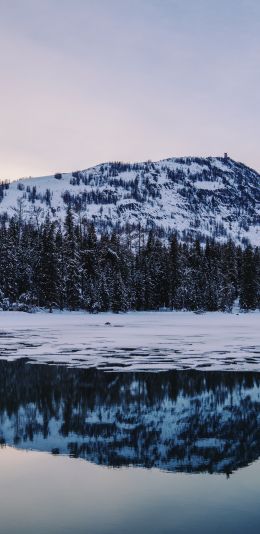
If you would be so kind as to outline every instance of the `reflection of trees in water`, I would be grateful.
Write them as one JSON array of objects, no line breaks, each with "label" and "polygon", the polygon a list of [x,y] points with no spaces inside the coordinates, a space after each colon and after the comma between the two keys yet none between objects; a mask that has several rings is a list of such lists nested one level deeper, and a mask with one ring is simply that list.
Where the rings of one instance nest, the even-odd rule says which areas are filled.
[{"label": "reflection of trees in water", "polygon": [[61,366],[28,365],[24,360],[11,363],[0,361],[0,403],[1,441],[21,447],[33,447],[57,453],[61,452],[77,457],[82,457],[100,464],[116,466],[133,465],[191,472],[207,471],[228,473],[257,459],[260,453],[260,376],[252,373],[174,371],[162,373],[105,373],[92,369],[72,369]]}]

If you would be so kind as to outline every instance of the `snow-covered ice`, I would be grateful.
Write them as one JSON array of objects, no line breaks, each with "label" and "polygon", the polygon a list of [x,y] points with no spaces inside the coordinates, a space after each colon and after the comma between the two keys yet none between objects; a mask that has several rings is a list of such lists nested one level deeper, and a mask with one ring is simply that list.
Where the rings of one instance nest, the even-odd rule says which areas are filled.
[{"label": "snow-covered ice", "polygon": [[258,312],[253,313],[227,314],[219,312],[200,314],[189,312],[131,312],[124,314],[101,313],[97,315],[77,312],[43,313],[28,314],[20,312],[0,312],[0,358],[11,360],[27,357],[38,362],[53,363],[63,363],[70,366],[91,367],[107,370],[121,370],[128,371],[182,369],[215,370],[241,370],[260,371],[260,316]]}]

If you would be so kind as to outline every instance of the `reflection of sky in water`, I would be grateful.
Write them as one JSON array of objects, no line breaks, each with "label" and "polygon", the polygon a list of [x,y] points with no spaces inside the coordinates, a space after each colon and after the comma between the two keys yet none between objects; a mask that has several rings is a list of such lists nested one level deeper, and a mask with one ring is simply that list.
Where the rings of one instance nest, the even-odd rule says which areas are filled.
[{"label": "reflection of sky in water", "polygon": [[42,453],[20,451],[7,447],[0,450],[0,496],[1,532],[14,534],[43,533],[64,533],[69,532],[98,534],[167,533],[226,533],[259,532],[260,462],[239,471],[228,479],[223,475],[188,475],[176,473],[172,476],[161,471],[129,468],[115,469],[108,469],[85,462],[63,457],[56,457]]},{"label": "reflection of sky in water", "polygon": [[251,532],[258,532],[260,485],[260,375],[256,373],[173,371],[161,373],[105,373],[96,369],[67,368],[63,366],[31,365],[22,360],[12,362],[0,361],[0,435],[2,446],[0,450],[0,495],[1,533],[62,533],[66,532],[109,533],[204,533],[213,532],[242,533],[247,528]]}]

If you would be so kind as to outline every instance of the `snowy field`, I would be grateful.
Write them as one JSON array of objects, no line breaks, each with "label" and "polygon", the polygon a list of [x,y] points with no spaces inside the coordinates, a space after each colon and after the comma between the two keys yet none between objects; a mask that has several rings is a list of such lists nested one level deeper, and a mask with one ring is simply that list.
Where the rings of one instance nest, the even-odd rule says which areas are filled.
[{"label": "snowy field", "polygon": [[200,315],[189,312],[132,312],[117,315],[110,313],[94,315],[77,312],[27,314],[20,312],[0,312],[0,358],[11,360],[27,357],[39,362],[52,363],[64,363],[71,366],[84,367],[95,367],[106,370],[155,370],[178,369],[221,370],[249,370],[260,371],[260,313],[237,314],[207,313]]}]

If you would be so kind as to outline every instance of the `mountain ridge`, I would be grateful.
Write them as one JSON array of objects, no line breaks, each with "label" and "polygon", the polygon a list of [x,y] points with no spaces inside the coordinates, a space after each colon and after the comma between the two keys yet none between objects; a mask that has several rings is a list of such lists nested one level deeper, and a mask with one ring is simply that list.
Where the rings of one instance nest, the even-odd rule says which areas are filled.
[{"label": "mountain ridge", "polygon": [[84,170],[33,178],[22,178],[9,183],[2,183],[0,190],[0,216],[6,219],[19,210],[25,219],[43,220],[47,214],[54,220],[63,221],[69,205],[78,217],[84,217],[94,222],[99,232],[116,230],[123,233],[128,232],[136,233],[140,227],[146,232],[154,227],[162,238],[175,231],[183,241],[196,237],[203,242],[210,236],[220,241],[232,239],[238,243],[245,244],[260,245],[260,196],[259,191],[260,175],[248,166],[233,160],[225,155],[224,157],[196,157],[168,158],[154,162],[150,161],[138,163],[111,162],[99,164]]}]

